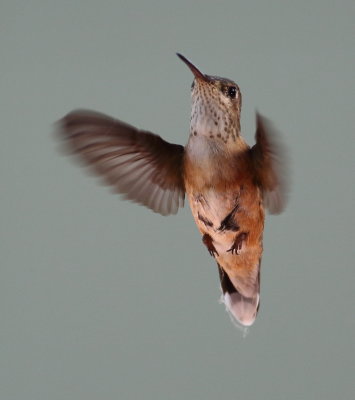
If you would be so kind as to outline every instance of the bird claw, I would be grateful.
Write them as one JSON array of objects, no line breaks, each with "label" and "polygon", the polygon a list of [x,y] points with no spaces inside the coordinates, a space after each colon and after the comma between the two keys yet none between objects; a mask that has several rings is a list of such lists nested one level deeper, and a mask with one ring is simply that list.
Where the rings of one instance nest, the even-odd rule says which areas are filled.
[{"label": "bird claw", "polygon": [[209,251],[209,252],[212,257],[215,257],[216,255],[218,256],[219,254],[213,245],[212,244],[212,248],[207,250]]},{"label": "bird claw", "polygon": [[236,236],[236,237],[234,242],[232,246],[227,252],[231,252],[231,254],[234,254],[239,255],[242,248],[243,241],[246,239],[247,235],[247,233],[243,232]]},{"label": "bird claw", "polygon": [[210,255],[213,257],[217,256],[215,255],[219,256],[219,254],[216,249],[214,245],[213,244],[213,240],[211,236],[207,234],[204,234],[202,238],[203,243],[204,243],[208,250]]}]

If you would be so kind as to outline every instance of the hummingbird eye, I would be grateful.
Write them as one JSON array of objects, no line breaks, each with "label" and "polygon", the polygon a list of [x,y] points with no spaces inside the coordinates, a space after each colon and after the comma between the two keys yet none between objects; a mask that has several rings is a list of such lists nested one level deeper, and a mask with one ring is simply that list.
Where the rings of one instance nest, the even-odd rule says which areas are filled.
[{"label": "hummingbird eye", "polygon": [[229,98],[234,99],[236,96],[237,92],[237,88],[234,86],[229,86],[227,91],[228,97],[231,97]]}]

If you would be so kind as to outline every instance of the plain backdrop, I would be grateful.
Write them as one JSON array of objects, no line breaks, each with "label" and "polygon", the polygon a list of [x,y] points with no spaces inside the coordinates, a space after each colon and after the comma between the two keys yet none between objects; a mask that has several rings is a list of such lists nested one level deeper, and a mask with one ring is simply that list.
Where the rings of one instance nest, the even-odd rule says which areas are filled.
[{"label": "plain backdrop", "polygon": [[[1,0],[0,7],[1,224],[0,229],[0,398],[5,400],[178,399],[283,399],[352,399],[354,394],[355,319],[354,222],[354,32],[355,4],[352,0],[192,1]],[[181,52],[207,73],[235,79],[243,92],[242,131],[250,144],[254,143],[255,109],[270,118],[280,130],[289,149],[292,168],[292,191],[287,211],[279,217],[267,217],[262,268],[262,293],[260,314],[246,338],[232,324],[219,302],[219,282],[215,263],[202,244],[187,204],[176,216],[164,217],[119,198],[59,153],[53,135],[53,123],[73,108],[84,107],[102,111],[140,127],[158,133],[171,142],[185,144],[188,136],[192,74],[175,55],[175,51]]]}]

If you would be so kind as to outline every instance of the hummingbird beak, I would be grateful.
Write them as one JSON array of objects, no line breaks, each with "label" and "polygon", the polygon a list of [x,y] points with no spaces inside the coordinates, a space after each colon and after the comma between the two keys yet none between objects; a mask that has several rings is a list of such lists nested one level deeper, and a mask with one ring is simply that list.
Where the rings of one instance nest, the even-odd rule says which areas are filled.
[{"label": "hummingbird beak", "polygon": [[204,81],[207,82],[209,81],[209,78],[205,75],[194,65],[185,57],[181,54],[180,53],[176,53],[179,58],[187,65],[192,72],[196,79],[199,79]]}]

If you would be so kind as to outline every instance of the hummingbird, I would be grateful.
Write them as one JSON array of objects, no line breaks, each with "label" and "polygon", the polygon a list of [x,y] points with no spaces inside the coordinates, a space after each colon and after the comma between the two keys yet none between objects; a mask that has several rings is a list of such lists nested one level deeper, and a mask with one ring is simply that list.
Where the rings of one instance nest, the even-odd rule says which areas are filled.
[{"label": "hummingbird", "polygon": [[178,57],[186,64],[194,76],[191,91],[192,106],[188,141],[185,147],[167,142],[159,136],[148,131],[140,130],[124,122],[101,113],[89,110],[73,110],[58,122],[58,131],[65,145],[71,152],[76,154],[111,186],[115,191],[131,201],[139,203],[162,215],[176,214],[179,208],[184,206],[185,193],[188,198],[192,214],[205,246],[217,265],[223,301],[231,317],[245,328],[254,323],[260,304],[260,270],[263,247],[263,237],[265,209],[274,214],[280,213],[285,207],[287,192],[285,173],[284,149],[275,130],[266,118],[256,112],[256,143],[250,148],[241,135],[240,122],[242,99],[239,87],[233,80],[204,74],[184,56],[178,53]]}]

